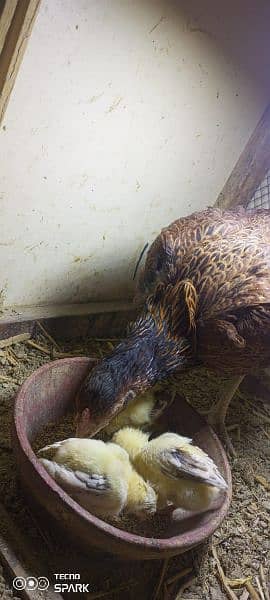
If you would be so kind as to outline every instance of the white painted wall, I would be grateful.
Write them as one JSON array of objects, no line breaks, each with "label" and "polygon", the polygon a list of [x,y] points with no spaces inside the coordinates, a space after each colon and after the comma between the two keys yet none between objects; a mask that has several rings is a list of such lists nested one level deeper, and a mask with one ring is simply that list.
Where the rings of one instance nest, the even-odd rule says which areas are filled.
[{"label": "white painted wall", "polygon": [[132,273],[141,248],[159,232],[160,228],[179,216],[213,203],[268,102],[270,87],[269,68],[270,44],[269,35],[270,3],[265,0],[237,0],[221,3],[214,0],[197,1],[155,0],[42,0],[41,7],[12,95],[1,130],[0,203],[1,234],[0,243],[0,287],[5,306],[125,299],[132,294]]}]

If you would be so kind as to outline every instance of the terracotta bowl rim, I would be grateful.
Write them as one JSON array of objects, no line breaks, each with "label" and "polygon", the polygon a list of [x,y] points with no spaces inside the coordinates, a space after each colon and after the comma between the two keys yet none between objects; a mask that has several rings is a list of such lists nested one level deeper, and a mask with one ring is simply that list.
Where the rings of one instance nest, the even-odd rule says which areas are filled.
[{"label": "terracotta bowl rim", "polygon": [[[128,532],[106,522],[86,510],[70,497],[49,475],[36,456],[31,446],[27,436],[24,424],[21,419],[23,412],[23,405],[27,397],[27,392],[37,378],[45,372],[53,370],[55,365],[71,365],[77,362],[88,364],[92,362],[90,358],[83,356],[79,356],[55,360],[44,365],[35,370],[24,382],[18,391],[15,398],[13,417],[13,423],[20,449],[31,464],[37,476],[49,487],[50,491],[57,495],[62,503],[74,512],[87,523],[99,530],[110,537],[137,547],[142,547],[150,549],[149,550],[157,548],[163,551],[170,550],[174,548],[183,548],[198,545],[211,536],[220,524],[226,515],[231,501],[232,490],[231,473],[227,457],[223,448],[218,438],[212,429],[205,421],[205,425],[218,447],[223,461],[225,473],[224,473],[228,488],[224,502],[218,510],[213,512],[214,518],[210,518],[206,524],[200,524],[192,529],[180,534],[166,538],[150,538]],[[204,420],[203,417],[199,415]]]}]

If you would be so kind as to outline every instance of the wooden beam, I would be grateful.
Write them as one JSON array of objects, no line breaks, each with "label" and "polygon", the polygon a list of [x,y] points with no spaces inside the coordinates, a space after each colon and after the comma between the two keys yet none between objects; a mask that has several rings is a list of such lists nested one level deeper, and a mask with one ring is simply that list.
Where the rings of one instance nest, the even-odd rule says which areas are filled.
[{"label": "wooden beam", "polygon": [[17,0],[6,0],[1,3],[1,9],[2,7],[0,18],[0,53],[2,52],[6,37],[17,5]]},{"label": "wooden beam", "polygon": [[91,302],[87,303],[67,304],[32,306],[14,306],[11,308],[4,308],[0,317],[0,325],[6,323],[16,323],[26,321],[65,317],[76,317],[89,316],[97,314],[114,313],[119,313],[137,310],[132,301],[125,301]]},{"label": "wooden beam", "polygon": [[240,204],[246,206],[253,196],[257,188],[262,182],[270,167],[270,105],[268,105],[235,166],[215,204],[221,208],[226,208],[233,207]]},{"label": "wooden beam", "polygon": [[11,92],[13,88],[20,64],[22,60],[31,31],[40,1],[41,0],[19,0],[16,2],[13,0],[6,0],[0,18],[0,124],[3,118]]}]

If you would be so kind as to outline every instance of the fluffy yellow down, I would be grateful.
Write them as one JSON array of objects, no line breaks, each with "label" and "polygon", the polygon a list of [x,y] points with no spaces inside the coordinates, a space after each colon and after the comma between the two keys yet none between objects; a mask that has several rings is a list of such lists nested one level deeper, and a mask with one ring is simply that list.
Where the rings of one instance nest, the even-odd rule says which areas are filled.
[{"label": "fluffy yellow down", "polygon": [[158,494],[158,508],[163,508],[169,503],[173,503],[175,507],[194,512],[202,512],[215,507],[218,501],[222,501],[223,495],[227,487],[226,483],[222,477],[213,461],[199,448],[192,445],[192,440],[173,433],[166,433],[148,442],[149,436],[135,429],[129,428],[124,428],[113,436],[113,441],[117,443],[127,451],[135,468],[140,475],[151,484]]},{"label": "fluffy yellow down", "polygon": [[75,438],[70,438],[48,446],[39,451],[40,461],[54,480],[68,492],[70,496],[85,508],[96,515],[104,517],[109,516],[118,516],[123,511],[145,517],[149,514],[156,511],[156,495],[154,491],[134,469],[129,459],[128,453],[121,447],[113,442],[105,444],[102,440]]},{"label": "fluffy yellow down", "polygon": [[119,445],[123,449],[127,452],[131,461],[133,462],[136,456],[148,442],[149,436],[150,435],[140,430],[130,427],[124,427],[115,433],[112,438],[112,442]]},{"label": "fluffy yellow down", "polygon": [[155,406],[156,400],[153,392],[148,391],[142,395],[138,395],[133,401],[110,422],[102,432],[110,436],[118,430],[126,426],[139,427],[144,427],[150,425],[153,419],[152,416],[152,412]]}]

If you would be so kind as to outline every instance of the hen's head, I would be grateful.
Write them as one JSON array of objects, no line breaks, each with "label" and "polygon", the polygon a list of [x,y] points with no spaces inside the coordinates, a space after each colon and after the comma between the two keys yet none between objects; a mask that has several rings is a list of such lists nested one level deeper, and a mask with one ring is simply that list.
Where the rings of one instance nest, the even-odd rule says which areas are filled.
[{"label": "hen's head", "polygon": [[105,358],[98,366],[93,369],[91,373],[83,383],[76,399],[76,408],[77,412],[75,420],[76,430],[77,437],[85,437],[95,435],[100,429],[105,427],[116,414],[122,410],[127,403],[134,398],[135,392],[119,385],[117,381],[117,362]]},{"label": "hen's head", "polygon": [[[77,435],[83,437],[95,434],[101,429],[137,395],[169,375],[190,360],[192,356],[193,324],[196,308],[196,301],[192,295],[192,288],[189,282],[180,285],[159,286],[155,294],[148,299],[142,315],[130,326],[127,338],[94,368],[83,383],[77,397],[77,412],[76,421]],[[189,305],[186,300],[188,296]]]}]

